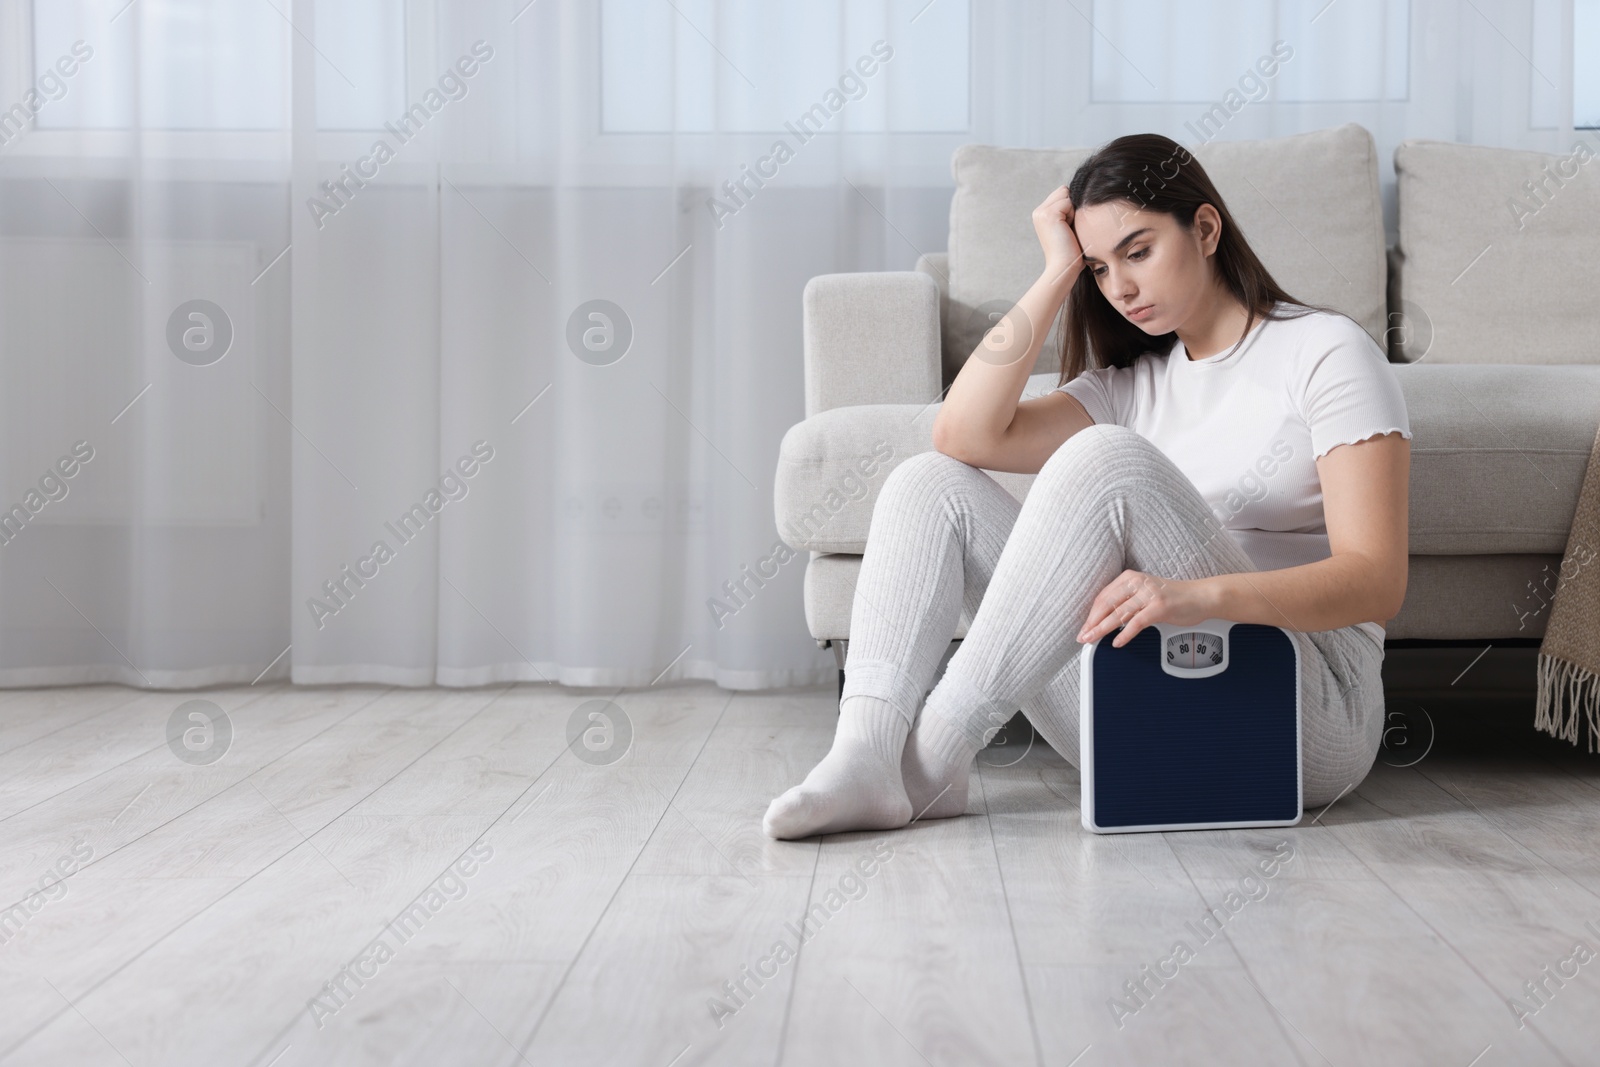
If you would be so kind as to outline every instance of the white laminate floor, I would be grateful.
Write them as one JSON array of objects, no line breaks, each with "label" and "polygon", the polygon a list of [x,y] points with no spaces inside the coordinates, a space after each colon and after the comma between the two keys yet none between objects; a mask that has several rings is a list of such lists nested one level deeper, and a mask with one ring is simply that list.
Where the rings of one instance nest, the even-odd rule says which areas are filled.
[{"label": "white laminate floor", "polygon": [[[1396,746],[1359,788],[1296,829],[1093,837],[1079,829],[1076,770],[1019,729],[979,757],[968,816],[891,832],[776,844],[759,830],[767,800],[802,777],[829,745],[835,720],[832,689],[740,694],[696,684],[617,693],[523,685],[470,690],[248,687],[171,694],[107,686],[0,692],[0,921],[0,1063],[24,1065],[639,1065],[1283,1064],[1578,1065],[1600,1063],[1600,759],[1532,732],[1529,701],[1430,710],[1438,735],[1420,762],[1400,768],[1424,748]],[[224,756],[206,765],[178,759],[165,734],[175,707],[206,698],[226,712],[233,734]],[[568,744],[568,718],[592,699],[610,699],[626,718],[590,723],[592,749]]]}]

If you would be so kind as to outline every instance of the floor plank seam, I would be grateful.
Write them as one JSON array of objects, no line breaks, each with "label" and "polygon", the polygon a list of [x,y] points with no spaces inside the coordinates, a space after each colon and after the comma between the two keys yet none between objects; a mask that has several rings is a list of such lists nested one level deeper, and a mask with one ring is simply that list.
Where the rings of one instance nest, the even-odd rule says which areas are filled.
[{"label": "floor plank seam", "polygon": [[[510,683],[503,688],[482,707],[463,720],[439,738],[424,751],[361,797],[311,834],[304,843],[310,844],[310,838],[332,826],[351,812],[369,797],[382,790],[489,709],[505,695],[516,687],[516,683]],[[299,1015],[298,1010],[296,1016],[269,1041],[268,1046],[249,1061],[253,1065],[275,1043],[292,1030]],[[560,752],[531,780],[511,803],[512,805],[538,782],[560,758]],[[249,877],[253,878],[269,869],[295,850],[291,849],[272,861],[259,871]],[[498,822],[497,817],[480,833],[479,838]],[[431,879],[424,887],[431,883]],[[509,810],[510,805],[504,810]]]},{"label": "floor plank seam", "polygon": [[[1402,894],[1396,889],[1337,833],[1337,827],[1329,825],[1328,829],[1333,832],[1358,861],[1370,871],[1375,879],[1387,889],[1393,898],[1397,900],[1442,944],[1449,949],[1488,991],[1492,999],[1500,1003],[1504,998],[1489,979],[1452,940],[1446,937]],[[1568,1067],[1574,1067],[1545,1035],[1535,1027],[1529,1025],[1530,1032],[1559,1060]]]},{"label": "floor plank seam", "polygon": [[126,707],[140,699],[138,692],[130,692],[123,701],[87,715],[82,718],[55,728],[19,744],[0,750],[0,757],[20,750],[63,731]]},{"label": "floor plank seam", "polygon": [[[550,996],[529,1034],[515,1050],[520,1058],[525,1059],[567,981],[599,927],[603,922],[639,860],[659,829],[671,804],[670,798],[651,830],[636,852],[626,871],[618,881],[600,914],[592,925]],[[673,799],[692,774],[713,734],[722,721],[737,691],[730,691],[730,695],[701,742],[700,746],[674,790]]]},{"label": "floor plank seam", "polygon": [[[179,922],[157,938],[142,948],[91,985],[78,996],[77,1000],[70,1003],[74,1007],[115,977],[173,934],[223,901],[261,875],[265,873],[301,846],[296,844],[270,861],[260,869],[247,876],[236,885],[195,913]],[[48,1018],[6,1049],[0,1051],[0,1060],[10,1055],[65,1014],[65,1009]],[[478,712],[464,720],[416,759],[420,759],[430,751],[472,720]],[[363,796],[316,832],[320,832],[337,819],[341,818],[361,802]],[[374,788],[374,792],[414,764],[417,760],[413,760],[380,785]],[[494,700],[498,700],[498,694],[483,710],[493,704]]]},{"label": "floor plank seam", "polygon": [[[1299,1033],[1299,1029],[1266,997],[1250,970],[1248,962],[1232,936],[1232,931],[1225,925],[1218,929],[1243,975],[1272,1013],[1278,1033],[1293,1052],[1297,1063],[1305,1067],[1305,1062],[1298,1047],[1283,1028],[1286,1024],[1292,1027]],[[1171,841],[1167,832],[1159,834],[1175,859],[1199,902],[1208,910],[1212,907],[1177,849],[1171,848]],[[1332,1061],[1302,1034],[1305,1039],[1331,1067]]]},{"label": "floor plank seam", "polygon": [[[168,746],[164,741],[114,764],[55,793],[39,799],[25,807],[0,817],[0,824],[43,804],[73,791],[152,753]],[[241,706],[240,710],[265,698],[266,694],[262,694],[245,706]]]},{"label": "floor plank seam", "polygon": [[[102,854],[98,854],[89,861],[73,871],[64,881],[76,876],[86,870],[134,845],[167,826],[196,811],[242,784],[246,784],[254,775],[276,763],[280,759],[287,757],[300,748],[303,744],[307,743],[328,730],[333,728],[370,705],[382,696],[376,697],[365,705],[360,706],[341,719],[308,738],[299,745],[295,746],[271,760],[265,763],[211,794],[199,800],[194,804],[177,813],[170,818],[111,850]],[[0,908],[2,912],[8,909]],[[143,796],[143,789],[139,795]],[[71,792],[70,789],[63,792]],[[156,748],[166,747],[163,745]],[[5,822],[3,818],[0,822]],[[118,818],[120,819],[120,812]]]},{"label": "floor plank seam", "polygon": [[985,825],[1006,912],[1007,923],[1011,933],[1014,957],[1023,994],[1024,1004],[1038,1067],[1044,1067],[1044,1055],[1033,1004],[1033,998],[1022,956],[1015,918],[1006,881],[1003,864],[1000,858],[992,821],[988,813],[991,807],[986,779],[982,769],[982,760],[977,760],[976,771],[985,810]]}]

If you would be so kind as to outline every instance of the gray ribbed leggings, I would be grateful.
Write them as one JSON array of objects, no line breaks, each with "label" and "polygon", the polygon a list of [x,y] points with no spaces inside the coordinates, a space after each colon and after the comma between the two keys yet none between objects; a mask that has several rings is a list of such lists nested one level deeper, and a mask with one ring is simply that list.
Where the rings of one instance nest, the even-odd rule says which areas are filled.
[{"label": "gray ribbed leggings", "polygon": [[[953,688],[976,736],[1021,709],[1040,735],[1067,760],[1078,766],[1079,631],[1097,594],[1127,567],[1167,578],[1190,579],[1257,569],[1238,543],[1225,533],[1193,483],[1153,444],[1129,428],[1100,423],[1074,434],[1046,462],[1021,503],[980,469],[937,452],[919,453],[890,472],[876,502],[854,599],[842,699],[861,694],[885,700],[911,723],[919,712],[964,609],[971,621],[965,638],[947,665],[940,693]],[[1366,777],[1378,753],[1384,718],[1380,646],[1356,626],[1305,633],[1286,626],[1301,657],[1303,797],[1306,808],[1325,805]]]}]

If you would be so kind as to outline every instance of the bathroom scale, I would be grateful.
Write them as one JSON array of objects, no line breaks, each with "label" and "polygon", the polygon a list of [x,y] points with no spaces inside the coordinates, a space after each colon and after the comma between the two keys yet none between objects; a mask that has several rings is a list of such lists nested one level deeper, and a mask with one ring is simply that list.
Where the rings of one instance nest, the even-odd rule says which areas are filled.
[{"label": "bathroom scale", "polygon": [[1210,619],[1196,625],[1150,624],[1120,649],[1111,644],[1120,629],[1084,647],[1080,654],[1081,821],[1086,830],[1103,833],[1296,825],[1302,816],[1299,649],[1286,630],[1275,626]]}]

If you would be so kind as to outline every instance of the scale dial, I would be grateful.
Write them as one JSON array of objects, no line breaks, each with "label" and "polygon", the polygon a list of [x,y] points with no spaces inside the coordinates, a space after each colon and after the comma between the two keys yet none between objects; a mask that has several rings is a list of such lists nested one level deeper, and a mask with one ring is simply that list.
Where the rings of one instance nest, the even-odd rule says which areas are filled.
[{"label": "scale dial", "polygon": [[1166,641],[1165,657],[1167,665],[1175,671],[1195,671],[1213,668],[1222,663],[1224,656],[1223,637],[1214,633],[1202,631],[1190,631],[1169,636]]}]

